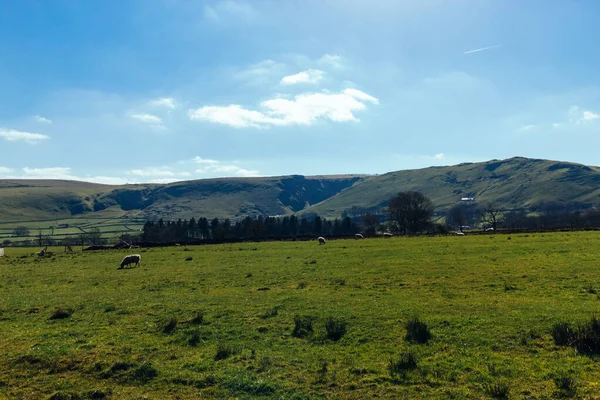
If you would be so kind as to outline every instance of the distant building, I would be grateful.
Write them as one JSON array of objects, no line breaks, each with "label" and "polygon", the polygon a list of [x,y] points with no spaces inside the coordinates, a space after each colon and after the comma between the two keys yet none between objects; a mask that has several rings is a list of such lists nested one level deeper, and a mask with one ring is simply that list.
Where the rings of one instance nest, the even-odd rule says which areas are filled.
[{"label": "distant building", "polygon": [[472,197],[464,197],[460,199],[462,200],[460,201],[466,201],[464,202],[473,201],[476,200]]}]

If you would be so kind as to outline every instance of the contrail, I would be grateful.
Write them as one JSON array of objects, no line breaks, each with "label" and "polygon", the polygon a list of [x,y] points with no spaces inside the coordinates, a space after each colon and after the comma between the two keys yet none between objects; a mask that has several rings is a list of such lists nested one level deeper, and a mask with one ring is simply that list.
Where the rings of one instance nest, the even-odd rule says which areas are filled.
[{"label": "contrail", "polygon": [[487,50],[497,48],[502,46],[499,44],[497,45],[496,45],[480,48],[472,50],[466,51],[462,54],[469,54],[473,53]]}]

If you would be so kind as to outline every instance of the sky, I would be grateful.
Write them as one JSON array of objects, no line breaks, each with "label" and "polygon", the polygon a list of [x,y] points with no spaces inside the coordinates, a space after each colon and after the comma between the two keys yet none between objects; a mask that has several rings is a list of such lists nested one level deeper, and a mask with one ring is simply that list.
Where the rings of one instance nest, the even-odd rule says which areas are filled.
[{"label": "sky", "polygon": [[0,178],[71,179],[110,184],[157,183],[217,177],[347,174],[377,174],[400,170],[522,156],[600,165],[600,55],[595,46],[600,33],[600,2],[593,0],[368,0],[140,0],[118,1],[92,0],[22,0],[5,2],[0,10]]}]

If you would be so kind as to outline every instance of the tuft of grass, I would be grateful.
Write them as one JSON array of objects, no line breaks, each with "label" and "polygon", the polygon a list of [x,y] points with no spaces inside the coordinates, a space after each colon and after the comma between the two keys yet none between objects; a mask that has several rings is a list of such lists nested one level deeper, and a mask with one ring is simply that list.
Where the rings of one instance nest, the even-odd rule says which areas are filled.
[{"label": "tuft of grass", "polygon": [[278,315],[278,312],[281,308],[281,306],[275,306],[268,310],[262,315],[261,316],[262,319],[266,319],[274,317]]},{"label": "tuft of grass", "polygon": [[205,315],[203,311],[199,311],[195,314],[197,315],[188,322],[191,324],[196,325],[200,325],[204,323],[204,319]]},{"label": "tuft of grass", "polygon": [[53,312],[49,318],[51,320],[61,319],[65,319],[71,317],[73,310],[71,309],[66,309],[58,308]]},{"label": "tuft of grass", "polygon": [[188,257],[184,260],[187,261],[192,261],[193,259],[193,257]]},{"label": "tuft of grass", "polygon": [[248,374],[238,373],[225,380],[224,385],[231,392],[238,394],[246,394],[252,396],[257,396],[264,397],[273,395],[277,390],[277,386],[274,384],[261,379],[256,379]]},{"label": "tuft of grass", "polygon": [[215,361],[223,360],[228,358],[232,355],[235,354],[235,350],[231,346],[221,343],[219,343],[217,347],[216,352],[214,358]]},{"label": "tuft of grass", "polygon": [[152,366],[153,365],[149,363],[145,363],[134,369],[131,375],[131,380],[135,381],[135,382],[144,384],[147,383],[153,379],[158,376],[158,370]]},{"label": "tuft of grass", "polygon": [[201,339],[201,335],[200,334],[197,330],[192,330],[194,331],[188,332],[187,339],[187,344],[190,346],[194,347],[198,345]]},{"label": "tuft of grass", "polygon": [[513,284],[506,282],[504,282],[504,290],[507,291],[511,291],[518,290],[517,286],[516,286]]},{"label": "tuft of grass", "polygon": [[307,287],[307,283],[303,280],[301,281],[300,281],[297,287],[297,289],[305,289]]},{"label": "tuft of grass", "polygon": [[165,334],[169,334],[173,332],[176,328],[178,323],[177,319],[175,317],[171,317],[162,320],[158,322],[158,329],[161,333]]},{"label": "tuft of grass", "polygon": [[294,318],[294,328],[292,334],[293,337],[302,338],[307,337],[314,332],[313,325],[314,317],[310,316],[304,316],[296,315]]},{"label": "tuft of grass", "polygon": [[329,364],[327,360],[320,360],[318,364],[317,375],[317,383],[323,383],[327,381],[327,377],[328,369]]},{"label": "tuft of grass", "polygon": [[340,340],[345,334],[347,330],[347,323],[342,320],[337,320],[330,316],[325,323],[326,334],[328,338],[334,341]]},{"label": "tuft of grass", "polygon": [[424,321],[421,321],[418,317],[414,317],[405,323],[405,327],[407,332],[405,338],[408,341],[413,343],[426,344],[428,343],[432,336],[432,335],[428,326]]},{"label": "tuft of grass", "polygon": [[589,322],[578,328],[575,337],[575,346],[578,352],[585,355],[600,355],[600,320],[595,317],[593,317]]},{"label": "tuft of grass", "polygon": [[553,325],[551,332],[553,338],[556,345],[560,345],[567,346],[572,344],[574,340],[575,336],[575,332],[569,323],[564,322],[560,322]]},{"label": "tuft of grass", "polygon": [[566,373],[556,375],[553,379],[554,382],[558,391],[558,395],[561,397],[574,397],[577,393],[577,382],[574,376]]},{"label": "tuft of grass", "polygon": [[485,386],[485,392],[491,397],[497,399],[508,399],[510,395],[510,385],[506,382],[495,382]]},{"label": "tuft of grass", "polygon": [[390,359],[388,365],[388,371],[390,376],[393,380],[397,380],[400,377],[406,377],[407,372],[416,369],[418,365],[417,359],[415,355],[412,351],[407,351],[395,359]]}]

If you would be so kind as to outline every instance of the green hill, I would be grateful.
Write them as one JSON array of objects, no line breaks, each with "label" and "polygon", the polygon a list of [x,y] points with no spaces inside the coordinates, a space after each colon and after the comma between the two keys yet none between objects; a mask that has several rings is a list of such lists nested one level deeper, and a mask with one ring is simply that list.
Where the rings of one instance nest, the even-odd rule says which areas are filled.
[{"label": "green hill", "polygon": [[300,211],[311,205],[321,202],[357,182],[361,176],[316,176],[312,177],[296,176],[256,178],[226,178],[179,182],[168,184],[108,186],[81,182],[44,180],[0,180],[0,222],[66,219],[71,217],[86,218],[108,218],[123,217],[172,219],[198,217],[238,218],[248,216],[289,214]]},{"label": "green hill", "polygon": [[535,210],[544,203],[578,204],[582,208],[600,204],[600,169],[574,163],[516,157],[505,160],[495,160],[478,163],[466,163],[445,167],[435,167],[413,170],[398,171],[366,178],[352,187],[306,210],[325,216],[337,216],[341,211],[354,206],[373,209],[385,207],[388,200],[400,191],[419,191],[431,198],[438,210],[447,209],[464,197],[471,197],[480,203],[494,201],[502,208]]},{"label": "green hill", "polygon": [[55,220],[73,218],[137,219],[162,218],[170,220],[197,217],[239,218],[247,216],[272,215],[312,212],[328,217],[340,216],[344,210],[354,206],[373,209],[383,208],[391,197],[400,191],[414,190],[422,192],[431,198],[439,211],[446,209],[465,197],[473,197],[478,202],[496,201],[502,208],[535,210],[544,203],[567,203],[587,207],[600,204],[600,169],[573,163],[516,157],[512,159],[392,172],[376,176],[341,175],[337,176],[295,176],[248,178],[225,178],[178,182],[164,185],[148,184],[113,186],[81,182],[46,180],[0,180],[0,222]]}]

